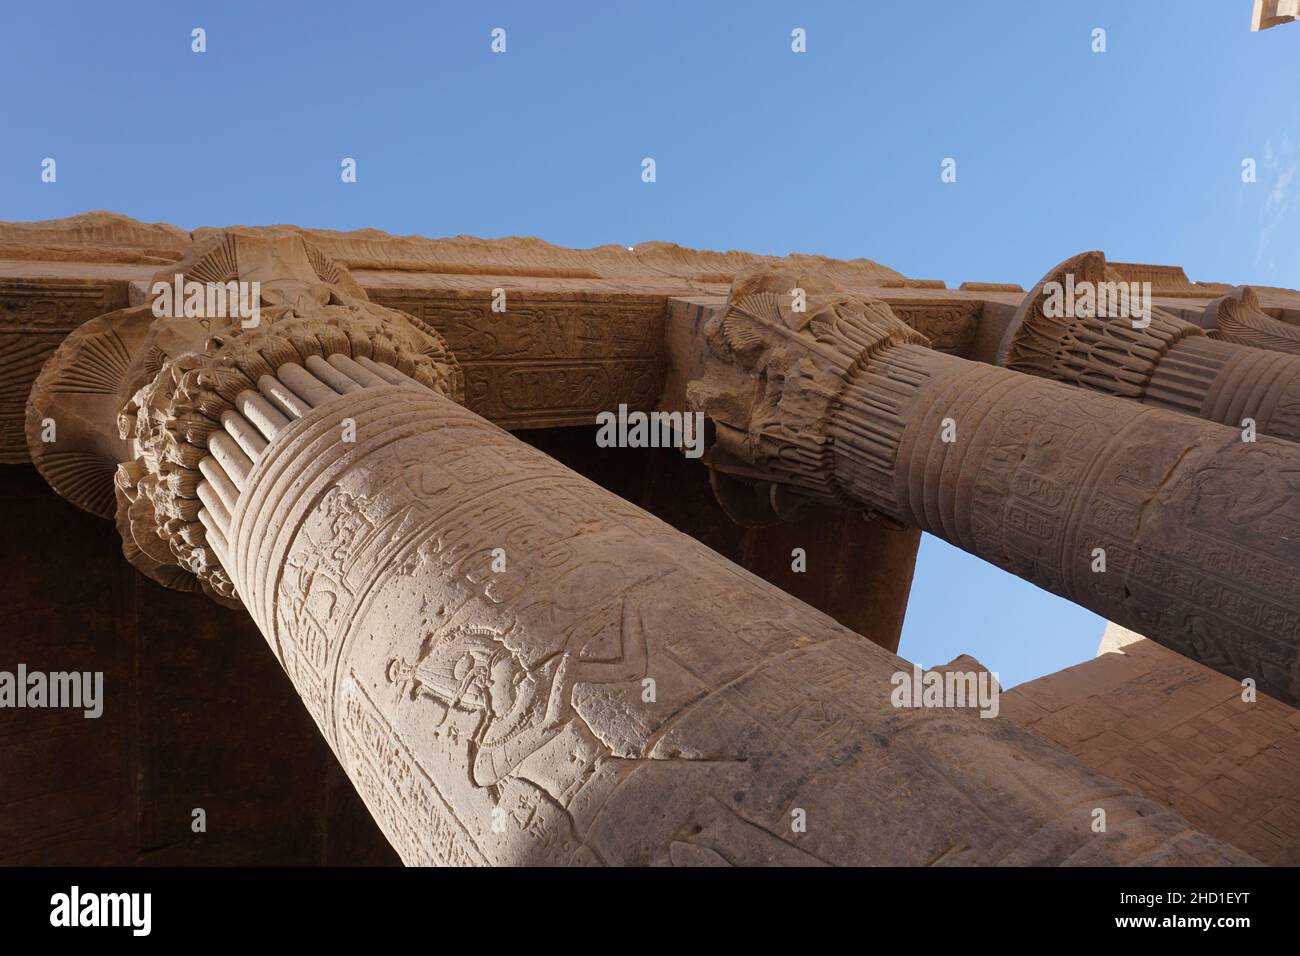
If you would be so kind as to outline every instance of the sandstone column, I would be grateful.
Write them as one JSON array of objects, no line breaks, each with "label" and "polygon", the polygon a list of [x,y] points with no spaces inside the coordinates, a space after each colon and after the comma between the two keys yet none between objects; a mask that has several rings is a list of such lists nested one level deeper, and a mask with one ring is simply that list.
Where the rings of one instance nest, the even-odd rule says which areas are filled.
[{"label": "sandstone column", "polygon": [[[1118,289],[1118,284],[1107,285],[1105,258],[1100,252],[1088,252],[1059,264],[1028,294],[1007,331],[997,361],[1006,368],[1082,386],[1239,428],[1253,420],[1256,432],[1294,441],[1300,440],[1300,331],[1249,308],[1255,297],[1220,299],[1220,331],[1208,337],[1201,327],[1152,308],[1149,325],[1136,329],[1131,318],[1101,316],[1096,305],[1086,308],[1087,315],[1049,315],[1045,307],[1049,282],[1063,287],[1071,276],[1071,286]],[[1267,337],[1278,343],[1292,342],[1290,353],[1276,347],[1256,348]],[[1292,333],[1290,341],[1270,327],[1275,326]]]},{"label": "sandstone column", "polygon": [[[968,709],[894,708],[891,679],[906,663],[513,438],[445,397],[460,386],[453,361],[429,333],[402,327],[400,318],[308,276],[274,288],[283,305],[266,328],[227,337],[209,336],[195,351],[170,355],[119,416],[134,457],[118,472],[119,521],[129,554],[146,570],[195,575],[211,593],[247,606],[387,837],[408,863],[746,864],[1245,863],[1250,859],[1092,772],[1035,735]],[[1098,808],[1107,811],[1106,832],[1092,832]],[[43,393],[33,403],[57,412],[57,402]]]},{"label": "sandstone column", "polygon": [[1300,700],[1297,651],[1300,640],[1300,445],[1267,437],[1248,444],[1237,429],[934,352],[880,303],[829,294],[812,296],[805,312],[793,312],[790,275],[758,273],[737,281],[726,314],[706,333],[716,361],[692,388],[693,401],[714,421],[717,439],[708,459],[726,488],[738,481],[755,482],[779,514],[807,500],[835,501],[914,525],[1233,677],[1252,677],[1265,691],[1293,705]]},{"label": "sandstone column", "polygon": [[[1206,841],[1170,818],[1143,820],[1143,807],[1033,739],[967,711],[898,711],[889,704],[890,676],[907,665],[426,388],[405,384],[380,365],[333,355],[310,372],[295,362],[261,385],[271,409],[246,394],[225,428],[247,448],[266,442],[250,469],[230,450],[208,463],[218,482],[226,460],[234,499],[205,518],[238,591],[382,828],[408,863],[581,863],[638,864],[1107,862],[1210,858]],[[1095,805],[1133,834],[1103,843],[1086,826]],[[356,427],[356,443],[339,440],[348,420]]]}]

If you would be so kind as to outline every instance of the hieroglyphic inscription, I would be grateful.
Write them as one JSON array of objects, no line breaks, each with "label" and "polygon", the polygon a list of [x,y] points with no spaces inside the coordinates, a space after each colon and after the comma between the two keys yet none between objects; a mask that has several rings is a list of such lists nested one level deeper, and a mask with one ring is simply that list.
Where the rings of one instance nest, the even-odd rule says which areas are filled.
[{"label": "hieroglyphic inscription", "polygon": [[[321,575],[326,586],[277,590],[276,644],[305,663],[291,672],[296,684],[327,671],[327,735],[381,827],[407,863],[756,863],[994,861],[1028,832],[1032,859],[1062,857],[1058,802],[1079,786],[1105,800],[1103,784],[1058,761],[1056,790],[1026,797],[1004,824],[972,811],[964,794],[987,791],[1030,739],[1000,742],[996,768],[950,762],[964,780],[949,782],[930,752],[973,734],[990,734],[973,713],[928,735],[911,726],[907,748],[888,747],[895,720],[888,677],[897,659],[490,425],[433,393],[394,388],[343,396],[297,423],[270,447],[246,495],[278,507],[238,513],[259,525],[232,536],[270,554],[240,566],[284,581],[309,572]],[[919,840],[911,805],[881,806],[874,791],[903,781],[939,814]],[[363,442],[323,450],[311,440],[340,415],[352,417]],[[791,806],[836,823],[800,834],[789,829]],[[1222,856],[1191,834],[1189,852]],[[241,579],[240,594],[259,591]],[[507,563],[492,567],[496,548]],[[1144,813],[1131,826],[1150,826]]]},{"label": "hieroglyphic inscription", "polygon": [[344,681],[341,694],[343,757],[353,772],[353,779],[369,809],[394,842],[400,844],[410,865],[481,865],[487,860],[429,776],[354,678]]},{"label": "hieroglyphic inscription", "polygon": [[[804,314],[793,313],[786,292],[796,277],[756,274],[738,279],[724,316],[704,329],[714,364],[686,391],[716,425],[708,460],[715,471],[768,485],[761,496],[779,518],[801,499],[861,507],[934,533],[1010,572],[1239,678],[1251,677],[1266,691],[1289,703],[1300,702],[1300,619],[1292,583],[1300,574],[1300,445],[1266,436],[1247,443],[1235,428],[924,349],[884,303],[829,292],[811,296]],[[1253,557],[1277,563],[1282,573],[1248,574]]]},{"label": "hieroglyphic inscription", "polygon": [[24,430],[24,412],[31,386],[45,361],[69,332],[88,320],[127,305],[126,283],[106,281],[78,281],[63,279],[0,279],[0,463],[23,463],[29,460]]},{"label": "hieroglyphic inscription", "polygon": [[976,339],[978,324],[983,306],[978,300],[896,300],[891,297],[888,305],[893,314],[912,328],[926,336],[935,350],[965,357],[970,355]]},{"label": "hieroglyphic inscription", "polygon": [[[1296,694],[1294,669],[1300,637],[1300,596],[1292,542],[1300,532],[1300,505],[1292,486],[1300,486],[1300,463],[1291,444],[1267,438],[1256,444],[1242,443],[1227,429],[1105,397],[1095,399],[1057,384],[1024,379],[973,420],[974,432],[952,446],[924,444],[931,466],[949,473],[970,468],[970,485],[926,481],[926,495],[936,495],[921,514],[953,514],[952,528],[970,527],[973,534],[963,545],[1016,574],[1116,620],[1126,619],[1157,639],[1234,676],[1251,676],[1280,697]],[[970,374],[971,394],[987,392],[1000,373]],[[935,420],[913,426],[923,432],[941,428]],[[968,494],[969,509],[964,515],[958,500]],[[916,468],[904,461],[901,471],[914,474]],[[1104,572],[1094,565],[1104,553]]]},{"label": "hieroglyphic inscription", "polygon": [[373,300],[416,316],[442,333],[464,368],[466,407],[504,427],[515,428],[592,423],[596,413],[625,403],[632,409],[653,409],[663,382],[662,341],[666,299],[649,296],[564,296],[506,290],[504,313],[492,311],[493,296],[489,290],[477,293],[375,289]]}]

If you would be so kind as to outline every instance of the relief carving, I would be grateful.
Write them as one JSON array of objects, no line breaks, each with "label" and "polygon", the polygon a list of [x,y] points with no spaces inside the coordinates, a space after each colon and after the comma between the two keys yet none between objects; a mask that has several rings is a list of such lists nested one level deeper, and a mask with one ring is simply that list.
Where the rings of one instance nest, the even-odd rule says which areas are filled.
[{"label": "relief carving", "polygon": [[[260,281],[261,323],[251,329],[229,314],[163,320],[143,305],[86,324],[45,370],[32,396],[33,414],[65,417],[65,450],[117,468],[117,516],[128,556],[148,574],[241,604],[252,616],[383,832],[408,864],[1143,864],[1173,859],[1210,865],[1249,864],[1250,858],[1088,769],[1031,732],[963,710],[898,709],[891,700],[892,675],[910,665],[461,407],[460,367],[431,323],[369,302],[339,263],[291,232],[201,234],[180,269],[209,283]],[[1267,664],[1260,686],[1281,686],[1294,657],[1295,556],[1266,535],[1295,516],[1271,494],[1237,515],[1210,508],[1222,480],[1210,468],[1242,474],[1220,427],[941,354],[881,303],[841,291],[804,256],[787,273],[765,266],[738,279],[725,313],[705,330],[713,373],[690,390],[718,427],[710,464],[719,477],[763,483],[769,514],[787,515],[808,499],[836,502],[927,528],[1092,606],[1140,606],[1158,619],[1146,632],[1181,646],[1225,653],[1225,669]],[[1112,583],[1083,585],[1074,557],[1127,521],[1139,530],[1128,555],[1115,545],[1125,587],[1153,586],[1151,595],[1114,597]],[[70,478],[47,455],[37,464],[65,495],[93,504],[89,470]],[[1290,476],[1300,458],[1285,442],[1259,444],[1270,474]],[[417,243],[395,249],[353,236],[354,253],[430,259]],[[975,409],[951,452],[936,441],[945,417]],[[1108,834],[1093,834],[1081,806],[1107,808]],[[809,293],[806,310],[791,301],[791,280]]]},{"label": "relief carving", "polygon": [[[870,511],[935,534],[1013,573],[1236,677],[1253,677],[1261,688],[1287,702],[1300,702],[1300,552],[1290,545],[1300,527],[1294,504],[1300,445],[1267,437],[1244,443],[1239,430],[1038,377],[966,361],[924,348],[882,303],[856,302],[846,323],[843,302],[803,317],[788,313],[789,296],[754,296],[742,276],[724,314],[707,333],[716,361],[688,393],[716,425],[716,440],[705,459],[734,497],[735,485],[754,484],[773,515],[790,514],[792,501],[815,499]],[[1066,321],[1033,323],[1010,335],[1007,352],[1018,366],[1049,369],[1073,326]],[[1099,253],[1062,265],[1082,276],[1105,276]],[[790,289],[796,276],[764,276],[767,287]],[[1104,573],[1094,567],[1098,552],[1107,558]],[[1027,299],[1026,310],[1035,308],[1041,288]],[[1169,324],[1170,341],[1186,330]]]},{"label": "relief carving", "polygon": [[[1153,284],[1164,275],[1152,267],[1117,266],[1106,262],[1101,252],[1088,252],[1059,264],[1027,295],[1008,328],[997,361],[1009,369],[1073,384],[1237,427],[1252,421],[1258,432],[1293,441],[1300,440],[1300,329],[1275,321],[1259,311],[1253,292],[1246,288],[1209,306],[1208,317],[1217,312],[1219,329],[1207,336],[1201,327],[1150,306],[1150,297],[1125,285],[1139,280]],[[1061,290],[1083,290],[1077,309],[1074,302],[1063,302]],[[1297,346],[1290,356],[1277,346],[1289,341]],[[1132,309],[1132,300],[1144,303],[1139,310]]]},{"label": "relief carving", "polygon": [[1228,295],[1209,304],[1206,308],[1206,326],[1211,329],[1210,335],[1222,341],[1300,356],[1300,327],[1269,316],[1260,306],[1258,296],[1250,286],[1242,286]]},{"label": "relief carving", "polygon": [[[379,358],[428,385],[459,395],[461,375],[435,332],[422,329],[400,313],[372,304],[350,276],[295,234],[266,238],[229,231],[198,243],[181,262],[157,275],[149,302],[84,323],[67,337],[37,378],[27,409],[28,446],[34,463],[54,488],[74,503],[104,517],[116,514],[127,558],[149,576],[170,587],[201,587],[215,598],[234,602],[233,586],[210,548],[199,515],[199,463],[206,453],[208,440],[242,391],[257,391],[260,377],[283,363],[336,353]],[[259,283],[258,323],[248,328],[233,299],[212,314],[186,315],[177,307],[155,308],[160,289],[176,282],[224,288],[226,283]],[[41,441],[42,424],[50,418],[59,424],[58,442]]]}]

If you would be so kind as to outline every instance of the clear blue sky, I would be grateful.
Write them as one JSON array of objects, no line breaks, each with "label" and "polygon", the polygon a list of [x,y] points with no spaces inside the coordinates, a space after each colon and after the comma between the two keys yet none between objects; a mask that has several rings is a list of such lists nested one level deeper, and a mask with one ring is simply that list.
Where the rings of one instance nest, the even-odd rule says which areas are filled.
[{"label": "clear blue sky", "polygon": [[[573,247],[663,239],[699,247],[871,257],[915,277],[1031,283],[1058,260],[1093,247],[1118,260],[1181,264],[1194,279],[1300,286],[1299,123],[1300,24],[1250,33],[1250,0],[1001,0],[944,4],[917,2],[476,2],[6,2],[0,15],[0,219],[44,219],[101,208],[184,226],[276,223],[423,234],[534,235]],[[1013,684],[1091,656],[1103,622],[927,537],[922,553],[901,651],[927,666],[970,651]],[[340,182],[341,158],[358,160],[358,183]],[[507,30],[507,54],[488,50],[493,27]],[[44,157],[58,160],[58,183],[39,181]],[[208,53],[190,52],[193,27],[207,29]],[[957,183],[939,182],[944,157],[957,159]],[[791,53],[790,32],[807,30],[808,53]],[[1241,162],[1256,158],[1259,182],[1242,184]],[[641,159],[656,159],[657,183],[641,183]],[[1107,30],[1107,53],[1090,50],[1095,27]]]}]

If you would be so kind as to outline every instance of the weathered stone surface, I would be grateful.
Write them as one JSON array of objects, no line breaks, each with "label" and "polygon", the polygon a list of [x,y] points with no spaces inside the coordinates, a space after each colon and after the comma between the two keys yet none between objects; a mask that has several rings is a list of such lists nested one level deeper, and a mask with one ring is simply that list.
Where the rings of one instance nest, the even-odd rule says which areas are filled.
[{"label": "weathered stone surface", "polygon": [[[504,239],[397,237],[373,229],[347,233],[282,226],[184,231],[171,226],[143,223],[113,213],[95,212],[60,220],[0,224],[0,433],[0,463],[28,461],[22,411],[36,374],[65,336],[81,324],[119,308],[147,304],[154,273],[169,280],[176,269],[162,267],[194,256],[194,248],[230,232],[284,238],[297,235],[353,271],[372,301],[424,318],[449,338],[466,372],[468,406],[508,428],[587,424],[597,408],[653,409],[663,379],[662,322],[668,296],[723,293],[738,270],[778,259],[741,252],[717,253],[658,242],[575,251],[530,238]],[[909,280],[895,271],[866,259],[846,261],[794,254],[785,261],[825,270],[848,288],[930,289],[935,283]],[[944,307],[918,306],[942,319],[956,308],[978,313],[979,304],[959,300]],[[957,335],[969,335],[969,319],[949,319]],[[505,294],[505,312],[491,311],[498,292]]]},{"label": "weathered stone surface", "polygon": [[24,431],[25,408],[31,386],[46,361],[72,331],[97,317],[127,306],[126,288],[119,282],[89,279],[0,278],[0,464],[17,464],[29,460]]},{"label": "weathered stone surface", "polygon": [[[225,556],[242,597],[385,832],[407,863],[883,863],[1245,861],[1205,843],[1181,822],[1138,803],[1035,742],[967,712],[894,709],[888,679],[906,664],[772,588],[426,389],[382,384],[328,398],[272,436],[232,511]],[[1088,807],[1107,806],[1116,840],[1090,833]],[[350,446],[337,438],[341,419],[356,421],[358,441]],[[812,822],[804,833],[790,827],[799,810]],[[492,570],[495,548],[502,548],[505,570]]]},{"label": "weathered stone surface", "polygon": [[[1100,252],[1088,252],[1055,266],[1025,298],[1005,335],[997,362],[1010,369],[1074,384],[1229,425],[1295,441],[1300,440],[1300,329],[1269,318],[1259,310],[1257,300],[1249,290],[1211,303],[1219,329],[1208,337],[1202,327],[1154,308],[1142,319],[1103,314],[1116,303],[1117,282],[1147,281],[1117,275]],[[1047,302],[1060,298],[1060,289],[1087,286],[1096,298],[1076,315],[1073,302],[1067,314],[1049,314]]]},{"label": "weathered stone surface", "polygon": [[[891,652],[898,649],[920,538],[918,529],[887,527],[879,522],[849,519],[837,508],[810,508],[796,520],[760,527],[744,527],[736,524],[723,510],[710,487],[708,471],[673,448],[608,450],[597,447],[594,428],[521,430],[516,436],[574,471],[686,533],[714,551]],[[792,561],[795,547],[803,550],[807,568],[797,572]]]},{"label": "weathered stone surface", "polygon": [[465,236],[436,239],[419,236],[396,237],[378,230],[343,232],[287,226],[203,228],[194,232],[196,241],[232,228],[264,234],[299,234],[345,267],[363,274],[372,270],[453,275],[656,283],[684,294],[730,283],[738,272],[760,265],[782,262],[792,269],[817,269],[848,288],[862,288],[889,285],[902,288],[916,281],[869,259],[840,260],[814,255],[764,256],[746,252],[697,250],[670,243],[649,242],[630,247],[607,245],[585,250],[563,248],[532,237],[487,239]]},{"label": "weathered stone surface", "polygon": [[1111,626],[1097,658],[1004,692],[1001,702],[1005,717],[1039,732],[1091,766],[1184,816],[1200,829],[1237,846],[1269,865],[1300,864],[1300,711],[1265,696],[1246,702],[1241,684],[1130,632],[1117,641]]},{"label": "weathered stone surface", "polygon": [[574,294],[521,291],[512,293],[505,286],[507,312],[493,312],[493,297],[479,291],[391,290],[383,288],[370,297],[380,304],[416,316],[442,335],[451,351],[460,358],[465,377],[465,406],[505,428],[535,428],[594,421],[597,412],[626,404],[631,410],[653,409],[662,390],[664,371],[662,347],[665,303],[661,296],[590,292]]},{"label": "weathered stone surface", "polygon": [[1263,310],[1257,293],[1250,286],[1242,286],[1223,298],[1215,300],[1206,306],[1204,326],[1212,337],[1227,342],[1296,355],[1300,355],[1300,326],[1272,317]]},{"label": "weathered stone surface", "polygon": [[124,263],[158,265],[178,261],[190,250],[190,234],[174,226],[159,223],[148,224],[111,212],[97,211],[62,219],[31,222],[0,222],[0,260],[22,260],[52,262]]},{"label": "weathered stone surface", "polygon": [[[91,323],[58,353],[33,395],[33,418],[65,421],[67,447],[101,463],[117,460],[118,526],[135,565],[170,586],[187,583],[247,607],[383,831],[407,863],[1245,863],[1251,860],[1068,758],[1039,737],[964,709],[896,707],[892,678],[909,665],[447,400],[461,395],[460,369],[433,322],[386,308],[297,229],[197,233],[175,271],[212,282],[260,280],[263,324],[247,330],[223,314],[198,320],[154,320],[148,299]],[[1203,470],[1238,465],[1188,450],[1216,435],[1170,431],[1128,404],[1065,406],[1058,392],[1020,392],[1021,378],[936,353],[916,328],[930,328],[952,353],[975,350],[982,307],[1006,290],[947,292],[938,284],[873,275],[870,279],[917,327],[898,321],[887,305],[844,292],[816,256],[773,261],[727,253],[710,265],[744,270],[727,309],[707,322],[714,374],[691,391],[719,425],[711,462],[721,496],[747,524],[804,513],[817,503],[855,506],[880,520],[864,527],[914,543],[916,527],[937,527],[1032,579],[1076,583],[1080,571],[1060,559],[1099,529],[1074,520],[1098,504],[1099,471],[1113,469],[1121,486],[1151,478],[1125,574],[1121,606],[1175,531],[1222,533],[1225,525],[1200,509]],[[556,387],[554,373],[612,360],[650,362],[665,310],[655,298],[669,281],[707,295],[725,273],[703,271],[710,255],[663,247],[557,256],[536,244],[396,240],[357,235],[319,240],[349,262],[437,277],[447,251],[477,283],[496,270],[527,281],[514,297],[526,322],[499,326],[481,294],[455,282],[380,283],[393,303],[419,309],[483,355],[481,407],[518,425],[553,423],[600,408],[590,387]],[[925,436],[941,403],[976,402],[975,451],[948,457]],[[549,299],[554,283],[611,281],[582,276],[583,262],[619,276],[620,293]],[[1253,666],[1293,663],[1294,642],[1263,648],[1228,632],[1225,647]],[[1180,592],[1160,632],[1177,644],[1188,608],[1236,618],[1242,603],[1188,602]],[[44,469],[66,494],[94,506],[90,478]],[[809,315],[792,314],[783,298],[790,273],[814,294]],[[534,363],[537,381],[513,390],[492,361]],[[1051,469],[1086,474],[1053,514]],[[1137,438],[1150,463],[1103,440]],[[628,377],[610,375],[603,397],[633,390]],[[1093,808],[1109,814],[1106,834],[1091,832]],[[1285,589],[1262,568],[1263,591],[1277,598]],[[1056,519],[1062,536],[1046,545],[1039,532]],[[631,309],[613,329],[601,316]],[[1026,507],[999,509],[994,493]],[[660,278],[634,275],[651,261]]]},{"label": "weathered stone surface", "polygon": [[810,296],[806,313],[792,312],[792,298],[769,290],[790,287],[787,277],[760,274],[738,280],[727,313],[707,331],[716,362],[691,392],[696,403],[716,424],[716,441],[707,459],[728,481],[757,482],[773,515],[794,514],[805,501],[840,503],[927,530],[980,557],[1234,677],[1253,677],[1263,689],[1289,704],[1300,699],[1300,552],[1300,445],[1267,437],[1248,444],[1235,429],[1015,372],[972,363],[928,349],[880,303],[844,295]]},{"label": "weathered stone surface", "polygon": [[1212,282],[1191,282],[1181,266],[1148,264],[1105,262],[1105,278],[1110,281],[1121,282],[1150,282],[1154,294],[1158,296],[1209,298],[1221,295],[1230,289],[1228,285]]},{"label": "weathered stone surface", "polygon": [[[200,340],[181,330],[151,381],[137,388],[120,418],[134,457],[119,474],[119,527],[143,570],[182,568],[250,612],[389,840],[407,863],[976,863],[1251,862],[1025,733],[964,710],[895,707],[891,679],[906,663],[528,447],[444,396],[458,392],[456,366],[431,329],[421,352],[401,322],[350,293],[346,276],[324,268],[298,235],[216,241],[225,276],[261,277],[272,314],[254,331],[225,328]],[[1106,835],[1090,831],[1090,808],[1101,804],[1112,822]],[[807,404],[812,416],[831,414],[820,398]],[[904,341],[921,337],[891,318]]]}]

